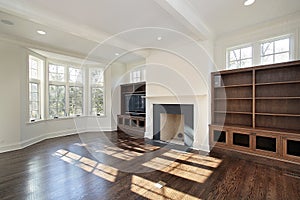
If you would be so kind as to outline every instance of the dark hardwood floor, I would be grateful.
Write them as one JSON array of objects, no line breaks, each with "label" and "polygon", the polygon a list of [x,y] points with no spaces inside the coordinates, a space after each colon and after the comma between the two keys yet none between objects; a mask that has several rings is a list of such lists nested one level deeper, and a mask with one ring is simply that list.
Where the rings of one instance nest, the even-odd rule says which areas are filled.
[{"label": "dark hardwood floor", "polygon": [[[84,140],[82,136],[74,135],[46,140],[21,150],[0,154],[0,199],[84,199],[221,199],[300,199],[300,179],[297,175],[300,170],[297,166],[290,170],[276,166],[262,164],[230,156],[209,156],[177,146],[173,146],[156,143],[150,140],[138,139],[116,132],[106,132],[105,137],[114,145],[98,145],[99,141],[96,140],[97,134],[93,133],[86,133]],[[159,189],[155,184],[159,181],[163,181],[166,185]]]}]

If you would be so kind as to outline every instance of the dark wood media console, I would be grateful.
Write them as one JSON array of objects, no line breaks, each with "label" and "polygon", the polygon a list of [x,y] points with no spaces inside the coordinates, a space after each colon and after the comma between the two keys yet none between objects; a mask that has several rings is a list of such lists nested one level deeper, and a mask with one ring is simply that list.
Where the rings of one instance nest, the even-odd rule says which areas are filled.
[{"label": "dark wood media console", "polygon": [[211,148],[218,148],[227,149],[288,161],[300,163],[300,61],[294,61],[292,62],[282,63],[248,68],[233,70],[228,70],[212,73],[212,123],[210,126],[210,144]]},{"label": "dark wood media console", "polygon": [[121,94],[121,114],[117,116],[118,120],[118,130],[124,132],[128,134],[137,136],[138,137],[144,137],[145,127],[145,106],[146,87],[146,83],[144,82],[140,82],[136,83],[126,84],[120,86]]}]

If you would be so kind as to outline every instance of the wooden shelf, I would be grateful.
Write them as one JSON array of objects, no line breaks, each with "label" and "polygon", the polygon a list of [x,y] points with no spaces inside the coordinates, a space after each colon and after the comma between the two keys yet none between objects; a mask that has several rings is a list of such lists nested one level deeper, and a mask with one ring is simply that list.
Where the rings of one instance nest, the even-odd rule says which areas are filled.
[{"label": "wooden shelf", "polygon": [[257,97],[254,99],[259,100],[281,100],[296,99],[300,99],[300,97]]},{"label": "wooden shelf", "polygon": [[273,82],[259,83],[254,84],[257,86],[274,85],[287,84],[289,84],[300,83],[300,81],[286,81],[282,82]]},{"label": "wooden shelf", "polygon": [[215,89],[224,88],[228,88],[243,87],[252,87],[252,84],[242,84],[238,85],[234,85],[220,86],[215,87]]},{"label": "wooden shelf", "polygon": [[251,100],[254,98],[216,98],[213,100]]},{"label": "wooden shelf", "polygon": [[[126,103],[126,96],[128,95],[133,96],[137,94],[141,95],[146,96],[146,83],[144,82],[140,82],[138,83],[124,84],[120,86],[121,94],[121,114],[117,116],[118,118],[118,125],[117,123],[118,130],[125,132],[125,133],[134,134],[139,137],[144,137],[145,127],[145,116],[144,118],[145,113],[142,113],[128,112],[128,103]],[[140,116],[133,116],[137,114],[142,115]]]},{"label": "wooden shelf", "polygon": [[221,71],[212,73],[212,107],[212,124],[210,127],[210,134],[216,133],[213,130],[223,131],[223,139],[226,132],[226,144],[219,142],[214,138],[210,136],[214,141],[210,140],[212,143],[217,141],[219,147],[259,155],[267,156],[273,158],[285,160],[292,160],[300,163],[300,89],[300,61],[292,61],[294,62],[281,63],[263,66],[226,71]]},{"label": "wooden shelf", "polygon": [[227,114],[225,113],[230,114],[239,114],[252,115],[252,113],[250,112],[244,112],[230,111],[215,111],[213,112],[218,113]]},{"label": "wooden shelf", "polygon": [[287,114],[273,113],[254,113],[257,115],[274,116],[278,116],[291,117],[300,117],[300,114]]}]

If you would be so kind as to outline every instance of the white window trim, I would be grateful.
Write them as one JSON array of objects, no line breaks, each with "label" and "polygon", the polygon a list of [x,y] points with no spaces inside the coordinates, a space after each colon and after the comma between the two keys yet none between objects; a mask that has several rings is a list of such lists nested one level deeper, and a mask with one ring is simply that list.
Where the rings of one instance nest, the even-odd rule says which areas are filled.
[{"label": "white window trim", "polygon": [[[254,57],[254,45],[251,43],[247,43],[249,44],[238,45],[240,46],[231,47],[226,49],[226,69],[231,69],[229,68],[230,64],[230,54],[229,52],[234,50],[241,49],[245,48],[252,47],[252,58],[251,56],[252,61],[252,65],[253,65]],[[248,58],[244,59],[239,59],[240,63],[243,60],[249,59],[251,58]],[[241,68],[243,67],[239,67],[237,68]]]},{"label": "white window trim", "polygon": [[[141,82],[145,81],[146,77],[145,78],[146,74],[146,70],[145,67],[138,67],[136,68],[131,71],[130,72],[130,82],[133,83]],[[136,72],[140,72],[139,73],[138,79],[135,79],[138,77],[134,77],[134,73]]]},{"label": "white window trim", "polygon": [[285,34],[273,37],[269,37],[265,39],[262,39],[254,42],[237,45],[232,47],[226,48],[226,69],[230,69],[229,66],[229,51],[236,49],[243,48],[251,45],[252,47],[252,66],[255,66],[262,65],[261,58],[261,45],[262,43],[270,41],[274,41],[286,38],[290,38],[290,61],[294,60],[296,56],[296,36],[297,34],[293,32],[291,33]]},{"label": "white window trim", "polygon": [[[269,42],[274,42],[280,40],[289,38],[289,51],[284,51],[287,52],[289,52],[289,56],[290,60],[293,60],[294,58],[295,53],[294,48],[294,35],[292,34],[286,34],[288,35],[283,35],[276,37],[266,39],[259,41],[260,53],[260,63],[262,64],[261,46],[261,44]],[[274,55],[283,53],[285,52],[280,52],[280,53],[267,54],[270,55]],[[275,63],[274,59],[273,62],[274,63]],[[272,58],[275,59],[275,58],[276,57]]]},{"label": "white window trim", "polygon": [[[85,78],[85,68],[83,67],[79,67],[76,65],[69,63],[54,61],[49,60],[47,64],[47,73],[46,73],[48,78],[47,85],[46,83],[48,89],[47,94],[48,95],[47,100],[47,119],[52,119],[49,115],[49,85],[65,86],[65,116],[58,118],[70,118],[79,116],[77,115],[70,115],[70,111],[69,108],[70,104],[69,102],[70,98],[69,95],[69,91],[70,87],[74,86],[81,87],[83,90],[83,96],[82,101],[83,103],[82,108],[83,108],[81,116],[85,115],[85,98],[84,83],[77,83],[77,82],[74,83],[70,82],[69,72],[69,68],[73,68],[80,69],[82,70],[82,74],[83,82],[84,82]],[[54,65],[63,66],[64,68],[64,74],[65,74],[63,82],[57,81],[49,81],[49,65],[52,65],[50,64]]]},{"label": "white window trim", "polygon": [[[69,116],[69,93],[68,88],[71,86],[77,86],[82,87],[83,91],[83,109],[81,117],[90,116],[91,110],[91,98],[90,94],[91,94],[90,88],[91,88],[89,73],[89,68],[99,68],[103,69],[103,84],[99,85],[103,88],[103,115],[95,116],[101,118],[106,116],[106,89],[105,84],[106,86],[105,80],[106,82],[105,71],[102,65],[93,65],[81,66],[80,64],[76,64],[71,62],[67,62],[53,59],[44,57],[32,51],[28,50],[27,63],[27,72],[26,70],[27,78],[26,80],[27,84],[26,90],[27,96],[27,102],[26,104],[28,120],[28,124],[35,123],[43,121],[55,120],[72,119],[79,116]],[[29,57],[31,56],[35,57],[43,61],[43,65],[41,73],[40,89],[40,112],[41,118],[31,122],[29,115],[29,83],[35,81],[33,82],[39,81],[34,79],[30,80],[29,77]],[[58,85],[64,85],[66,88],[66,116],[57,118],[49,118],[49,84]],[[49,81],[49,64],[60,65],[65,67],[65,82],[53,81]],[[81,83],[76,82],[71,84],[69,81],[69,71],[68,71],[70,67],[77,68],[82,70],[83,82]]]},{"label": "white window trim", "polygon": [[[88,115],[92,115],[92,87],[102,87],[103,89],[103,114],[99,116],[100,115],[95,115],[98,117],[106,117],[106,86],[105,88],[106,82],[105,69],[101,67],[87,67],[86,75],[87,73],[86,79],[87,77],[86,81],[88,81],[87,88],[88,96],[87,94],[88,100],[87,107],[86,112],[87,110]],[[103,71],[103,83],[101,84],[92,84],[91,81],[91,75],[90,70],[97,69],[97,68],[101,68]]]},{"label": "white window trim", "polygon": [[[28,51],[27,56],[26,78],[26,84],[27,88],[26,91],[27,97],[26,99],[27,121],[30,123],[45,120],[45,114],[44,110],[45,103],[45,99],[44,97],[45,93],[43,88],[45,87],[45,65],[46,63],[45,58],[31,51]],[[29,87],[30,83],[36,83],[38,84],[39,96],[39,110],[40,118],[38,119],[31,119],[30,116],[30,109],[29,104],[30,106],[30,101],[29,97],[30,93]],[[29,69],[30,71],[30,65],[29,61],[31,57],[34,59],[38,59],[38,61],[42,61],[42,63],[39,70],[40,70],[40,80],[38,79],[34,79],[30,78],[30,74]]]}]

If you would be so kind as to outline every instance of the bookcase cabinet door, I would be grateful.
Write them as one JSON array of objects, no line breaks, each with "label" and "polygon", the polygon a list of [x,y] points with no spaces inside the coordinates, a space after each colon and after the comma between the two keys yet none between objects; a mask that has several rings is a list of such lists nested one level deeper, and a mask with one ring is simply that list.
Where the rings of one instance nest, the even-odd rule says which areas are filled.
[{"label": "bookcase cabinet door", "polygon": [[251,131],[239,130],[232,130],[230,134],[231,138],[231,144],[233,149],[248,151],[254,150],[253,149],[253,137]]},{"label": "bookcase cabinet door", "polygon": [[282,140],[283,146],[283,158],[289,160],[293,161],[300,162],[300,136],[283,136]]},{"label": "bookcase cabinet door", "polygon": [[229,134],[227,130],[222,128],[216,127],[210,127],[210,145],[212,149],[215,146],[227,146],[229,142]]},{"label": "bookcase cabinet door", "polygon": [[269,156],[275,157],[279,157],[281,151],[280,146],[280,136],[277,134],[272,133],[268,132],[256,132],[255,135],[253,143],[254,148],[257,153]]}]

